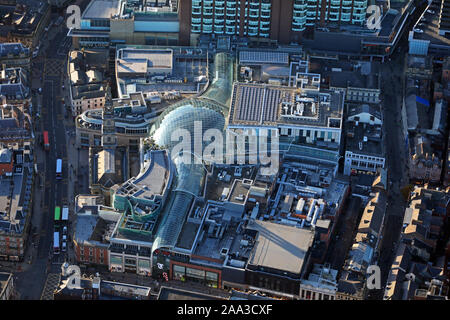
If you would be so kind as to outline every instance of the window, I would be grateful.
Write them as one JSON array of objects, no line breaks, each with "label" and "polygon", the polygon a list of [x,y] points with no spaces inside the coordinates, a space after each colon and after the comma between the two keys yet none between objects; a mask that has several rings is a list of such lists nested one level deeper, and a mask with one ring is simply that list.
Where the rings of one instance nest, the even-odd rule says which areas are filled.
[{"label": "window", "polygon": [[309,291],[306,291],[306,298],[307,300],[311,300],[311,291],[307,290]]},{"label": "window", "polygon": [[178,280],[185,281],[185,277],[186,269],[184,266],[174,265],[173,266],[173,278],[174,280]]},{"label": "window", "polygon": [[206,284],[207,286],[217,288],[218,286],[218,273],[206,271]]},{"label": "window", "polygon": [[125,264],[131,265],[135,266],[136,264],[136,259],[125,258]]},{"label": "window", "polygon": [[186,268],[186,276],[190,278],[197,279],[205,280],[205,271],[203,270],[196,269],[190,268]]}]

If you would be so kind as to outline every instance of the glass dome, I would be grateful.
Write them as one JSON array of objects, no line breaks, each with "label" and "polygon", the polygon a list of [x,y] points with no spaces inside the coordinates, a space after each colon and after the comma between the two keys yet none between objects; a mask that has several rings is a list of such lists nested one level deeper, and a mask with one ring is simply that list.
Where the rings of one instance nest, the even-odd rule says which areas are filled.
[{"label": "glass dome", "polygon": [[[225,123],[225,119],[218,106],[212,103],[199,100],[192,99],[190,100],[184,101],[178,105],[164,116],[163,116],[157,121],[152,129],[152,134],[153,138],[158,145],[163,146],[171,150],[179,141],[171,141],[171,137],[173,132],[178,129],[184,129],[190,132],[193,147],[194,141],[194,126],[195,122],[200,122],[202,130],[202,135],[207,129],[214,128],[223,131]],[[200,137],[196,137],[198,141],[202,141]]]},{"label": "glass dome", "polygon": [[[217,129],[223,132],[225,125],[225,118],[228,113],[229,101],[231,97],[231,90],[233,79],[233,62],[228,54],[220,53],[215,56],[214,80],[203,94],[197,97],[183,100],[167,108],[159,117],[152,127],[150,133],[156,143],[160,146],[168,149],[176,168],[176,181],[170,195],[167,200],[163,212],[162,217],[153,246],[153,250],[163,247],[171,248],[175,245],[190,207],[195,198],[201,195],[204,184],[206,170],[203,164],[194,164],[194,141],[202,143],[202,150],[208,142],[204,142],[202,138],[204,133],[209,129]],[[192,158],[190,164],[184,163],[179,155],[170,153],[174,146],[178,144],[180,140],[172,141],[172,133],[178,129],[185,129],[190,133]],[[194,126],[196,121],[201,122],[201,137],[194,137]],[[180,138],[175,135],[175,139]]]}]

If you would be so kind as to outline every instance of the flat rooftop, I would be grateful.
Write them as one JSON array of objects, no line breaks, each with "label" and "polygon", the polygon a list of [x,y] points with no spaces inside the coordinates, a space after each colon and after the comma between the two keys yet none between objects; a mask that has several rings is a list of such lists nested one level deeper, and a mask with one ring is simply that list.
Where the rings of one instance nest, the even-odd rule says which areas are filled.
[{"label": "flat rooftop", "polygon": [[85,10],[82,15],[82,19],[109,19],[111,16],[119,13],[120,5],[120,0],[95,0],[91,1]]},{"label": "flat rooftop", "polygon": [[165,287],[161,287],[160,291],[158,295],[158,300],[217,300],[219,299],[224,300],[224,298],[211,295],[204,293],[194,292],[189,290],[174,288]]},{"label": "flat rooftop", "polygon": [[[141,92],[162,95],[171,91],[175,91],[179,94],[190,94],[199,92],[205,87],[208,77],[208,54],[207,50],[190,47],[164,47],[140,45],[118,45],[116,57],[116,67],[118,71],[117,84],[119,91],[119,96],[125,96],[134,92]],[[147,75],[147,72],[151,73],[153,71],[153,75]]]},{"label": "flat rooftop", "polygon": [[425,11],[422,17],[415,26],[415,28],[424,31],[420,33],[418,32],[413,32],[414,39],[430,41],[430,45],[441,46],[447,50],[450,50],[450,37],[448,33],[449,29],[449,23],[450,9],[448,4],[446,0],[433,0],[428,10],[432,10],[434,14]]},{"label": "flat rooftop", "polygon": [[289,53],[276,51],[239,51],[239,60],[241,64],[276,64],[287,65],[289,62]]},{"label": "flat rooftop", "polygon": [[232,99],[229,118],[229,125],[267,126],[284,125],[293,125],[317,127],[329,127],[340,128],[343,106],[343,94],[339,91],[314,91],[304,90],[296,88],[258,84],[234,83]]},{"label": "flat rooftop", "polygon": [[345,88],[350,87],[374,89],[378,89],[378,73],[379,71],[375,64],[368,61],[360,61],[356,62],[322,59],[313,57],[309,57],[309,67],[308,72],[316,73],[321,75],[322,79],[332,87]]},{"label": "flat rooftop", "polygon": [[186,221],[184,224],[177,242],[176,246],[183,249],[190,250],[194,244],[195,238],[196,235],[200,226],[200,224],[192,222]]},{"label": "flat rooftop", "polygon": [[354,153],[374,156],[383,157],[382,138],[382,131],[381,126],[377,125],[367,125],[360,123],[356,126],[354,122],[349,122],[349,127],[347,131],[347,136],[346,141],[347,145],[346,150]]},{"label": "flat rooftop", "polygon": [[168,183],[170,172],[170,160],[165,150],[155,150],[150,152],[150,159],[146,163],[145,170],[135,177],[125,182],[117,192],[118,195],[147,198],[148,199],[155,195],[162,195]]},{"label": "flat rooftop", "polygon": [[270,268],[297,274],[301,272],[306,255],[312,244],[314,237],[314,232],[289,226],[263,221],[256,221],[250,220],[246,229],[252,229],[258,232],[254,249],[249,259],[249,264],[257,266]]},{"label": "flat rooftop", "polygon": [[0,232],[11,232],[17,234],[21,234],[23,230],[28,212],[29,198],[31,194],[31,183],[32,178],[27,167],[23,166],[22,169],[23,174],[14,174],[12,180],[0,179]]},{"label": "flat rooftop", "polygon": [[117,69],[118,73],[130,73],[134,72],[143,73],[151,70],[152,69],[172,69],[173,65],[173,51],[170,49],[163,50],[157,49],[145,49],[127,48],[119,49],[117,53]]},{"label": "flat rooftop", "polygon": [[102,280],[101,283],[101,289],[103,290],[107,289],[106,290],[114,292],[116,294],[125,293],[128,295],[138,296],[142,297],[146,297],[150,295],[150,288],[148,287],[142,286],[126,283],[121,283],[109,281],[106,281]]},{"label": "flat rooftop", "polygon": [[121,216],[120,212],[111,208],[100,205],[98,206],[84,206],[77,215],[76,219],[75,240],[79,243],[88,242],[95,242],[107,245],[109,242],[105,241],[105,237],[110,237],[118,220]]},{"label": "flat rooftop", "polygon": [[[225,250],[228,254],[235,255],[238,251],[240,259],[247,260],[250,254],[252,246],[248,246],[242,248],[241,240],[245,237],[242,232],[243,228],[239,228],[242,224],[242,214],[234,212],[228,208],[226,204],[218,204],[208,203],[206,208],[203,212],[207,215],[199,233],[202,236],[197,238],[190,246],[194,249],[193,254],[198,257],[190,259],[192,261],[201,260],[201,264],[206,264],[217,267],[222,267],[225,257],[222,251]],[[209,258],[206,262],[202,257]],[[178,247],[184,247],[180,244],[177,244]],[[191,234],[194,239],[196,234]]]}]

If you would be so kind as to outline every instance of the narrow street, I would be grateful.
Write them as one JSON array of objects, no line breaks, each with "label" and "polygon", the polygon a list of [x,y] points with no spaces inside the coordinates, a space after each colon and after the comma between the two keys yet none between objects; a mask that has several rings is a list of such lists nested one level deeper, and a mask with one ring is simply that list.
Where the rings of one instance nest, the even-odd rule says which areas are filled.
[{"label": "narrow street", "polygon": [[382,103],[383,113],[383,130],[385,137],[386,166],[388,169],[388,200],[382,233],[382,237],[380,245],[380,255],[377,262],[381,271],[381,279],[382,289],[371,292],[370,298],[378,299],[382,299],[385,285],[394,257],[402,227],[405,207],[406,203],[400,191],[408,183],[407,152],[401,114],[404,85],[404,52],[393,57],[392,61],[384,63],[381,67],[382,87],[383,99]]}]

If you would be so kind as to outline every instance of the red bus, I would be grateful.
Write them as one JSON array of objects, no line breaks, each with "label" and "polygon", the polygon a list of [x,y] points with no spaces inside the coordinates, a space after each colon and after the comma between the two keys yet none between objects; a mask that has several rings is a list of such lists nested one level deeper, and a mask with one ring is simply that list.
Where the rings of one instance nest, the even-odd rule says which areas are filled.
[{"label": "red bus", "polygon": [[44,131],[43,134],[44,143],[44,147],[46,151],[49,151],[49,146],[50,148],[48,136],[48,131]]}]

